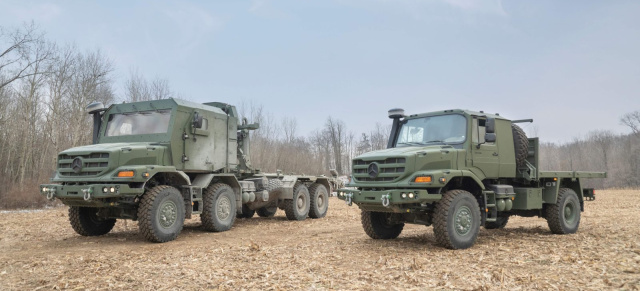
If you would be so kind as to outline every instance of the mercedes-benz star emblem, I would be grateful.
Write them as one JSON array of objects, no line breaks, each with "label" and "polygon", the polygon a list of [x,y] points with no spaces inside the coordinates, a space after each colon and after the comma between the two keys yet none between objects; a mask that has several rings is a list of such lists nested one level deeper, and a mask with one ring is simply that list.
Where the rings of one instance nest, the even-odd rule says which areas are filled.
[{"label": "mercedes-benz star emblem", "polygon": [[83,164],[83,163],[81,159],[82,158],[76,157],[72,162],[71,166],[72,170],[76,173],[78,173],[82,170]]},{"label": "mercedes-benz star emblem", "polygon": [[373,178],[377,177],[379,173],[379,169],[377,163],[374,162],[374,163],[369,164],[367,172],[370,177]]}]

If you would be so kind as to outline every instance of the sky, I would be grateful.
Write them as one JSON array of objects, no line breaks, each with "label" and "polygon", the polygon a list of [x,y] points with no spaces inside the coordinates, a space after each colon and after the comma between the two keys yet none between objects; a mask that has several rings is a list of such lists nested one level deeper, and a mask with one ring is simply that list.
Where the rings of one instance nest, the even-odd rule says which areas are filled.
[{"label": "sky", "polygon": [[276,119],[295,118],[300,136],[321,128],[329,116],[342,120],[356,136],[374,129],[376,123],[391,124],[386,112],[392,108],[402,108],[409,114],[457,108],[496,113],[511,119],[534,119],[533,124],[521,124],[526,132],[548,142],[565,142],[586,137],[593,130],[610,130],[621,135],[631,131],[619,122],[622,115],[640,109],[640,1],[376,0],[126,1],[51,1],[1,0],[0,5],[0,27],[15,27],[32,20],[46,32],[48,38],[59,43],[72,43],[84,50],[100,49],[114,62],[117,93],[122,95],[124,82],[133,69],[150,79],[159,78],[168,80],[173,91],[183,98],[197,102],[219,101],[237,105],[243,103],[261,106]]}]

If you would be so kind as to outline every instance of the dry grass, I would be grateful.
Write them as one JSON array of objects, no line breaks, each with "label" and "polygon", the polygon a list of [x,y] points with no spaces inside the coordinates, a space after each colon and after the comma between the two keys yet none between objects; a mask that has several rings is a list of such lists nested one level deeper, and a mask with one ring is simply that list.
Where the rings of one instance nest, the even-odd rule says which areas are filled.
[{"label": "dry grass", "polygon": [[330,213],[325,219],[288,222],[280,210],[273,219],[258,218],[238,220],[232,230],[222,233],[208,233],[199,229],[199,219],[189,220],[178,240],[163,244],[146,243],[137,233],[136,223],[119,221],[112,233],[102,237],[82,237],[74,233],[67,221],[66,207],[30,213],[0,212],[0,289],[16,290],[31,289],[132,289],[155,290],[180,289],[265,289],[269,290],[328,289],[448,289],[483,290],[552,289],[576,290],[581,289],[625,289],[636,290],[640,288],[640,206],[640,191],[634,190],[598,191],[596,201],[587,203],[579,232],[573,235],[551,235],[543,218],[513,218],[504,230],[481,230],[476,246],[466,250],[453,251],[437,247],[430,227],[408,225],[399,239],[388,241],[371,240],[365,235],[360,225],[358,207],[348,207],[335,198],[331,198]]}]

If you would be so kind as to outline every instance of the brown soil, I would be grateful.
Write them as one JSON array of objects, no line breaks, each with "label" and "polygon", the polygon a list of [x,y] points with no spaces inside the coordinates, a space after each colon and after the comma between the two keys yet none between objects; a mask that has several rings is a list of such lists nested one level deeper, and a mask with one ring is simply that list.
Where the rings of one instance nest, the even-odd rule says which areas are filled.
[{"label": "brown soil", "polygon": [[211,233],[201,230],[198,218],[187,221],[185,228],[177,240],[162,244],[147,243],[137,232],[137,223],[130,221],[119,221],[111,233],[101,237],[83,237],[76,234],[68,223],[66,206],[37,212],[0,212],[0,289],[9,290],[42,289],[141,289],[145,290],[188,289],[247,289],[251,290],[350,289],[456,289],[479,290],[556,289],[572,290],[585,289],[640,289],[640,283],[640,199],[640,190],[597,191],[597,201],[587,202],[578,234],[552,236],[544,219],[513,217],[504,230],[481,230],[476,245],[469,249],[453,251],[437,246],[431,227],[408,225],[398,239],[385,241],[369,239],[362,230],[358,207],[348,207],[340,200],[331,197],[329,214],[323,219],[309,219],[299,222],[287,221],[281,210],[272,218],[239,219],[231,230],[223,233]]}]

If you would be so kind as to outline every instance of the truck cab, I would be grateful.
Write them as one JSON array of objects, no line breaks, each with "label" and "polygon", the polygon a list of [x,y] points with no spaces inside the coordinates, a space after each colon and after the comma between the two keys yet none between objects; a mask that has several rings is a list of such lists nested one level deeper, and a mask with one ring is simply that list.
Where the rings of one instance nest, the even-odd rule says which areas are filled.
[{"label": "truck cab", "polygon": [[90,104],[87,110],[94,120],[93,144],[67,149],[58,154],[56,173],[49,184],[41,185],[41,194],[50,199],[58,199],[70,207],[69,217],[72,226],[80,235],[101,235],[110,232],[117,218],[137,220],[144,236],[152,242],[163,242],[175,239],[181,230],[184,219],[199,214],[207,231],[223,231],[230,229],[236,217],[249,218],[257,212],[259,216],[272,217],[280,206],[291,220],[302,220],[307,217],[318,218],[325,216],[328,206],[327,195],[331,189],[330,178],[322,176],[306,176],[267,174],[252,166],[250,158],[250,131],[258,129],[260,124],[248,124],[247,120],[239,117],[234,106],[218,102],[199,104],[178,99],[166,99],[112,105],[107,108],[98,103]]},{"label": "truck cab", "polygon": [[399,235],[405,223],[434,225],[434,232],[443,246],[454,249],[470,247],[474,242],[480,226],[487,228],[500,228],[505,226],[510,215],[534,216],[556,219],[558,215],[551,216],[548,209],[558,209],[564,214],[565,207],[556,206],[561,193],[567,192],[574,209],[572,223],[569,227],[566,220],[549,222],[553,232],[570,233],[576,231],[579,220],[579,212],[583,210],[583,190],[579,178],[606,177],[606,173],[574,172],[556,172],[548,173],[539,171],[537,138],[528,139],[517,123],[533,120],[510,120],[496,114],[456,109],[404,116],[404,110],[394,108],[388,112],[393,123],[387,149],[366,153],[352,160],[352,181],[338,192],[338,197],[351,205],[355,203],[362,211],[362,223],[366,233],[373,238],[394,238]]}]

